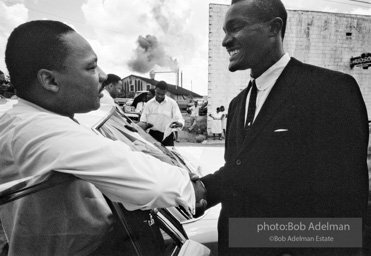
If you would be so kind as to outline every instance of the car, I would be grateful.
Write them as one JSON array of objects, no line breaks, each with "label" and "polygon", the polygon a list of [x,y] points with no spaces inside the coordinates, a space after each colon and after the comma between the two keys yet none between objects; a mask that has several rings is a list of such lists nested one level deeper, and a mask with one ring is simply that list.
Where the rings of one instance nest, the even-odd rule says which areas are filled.
[{"label": "car", "polygon": [[[197,218],[189,215],[185,210],[180,207],[172,207],[165,209],[155,209],[148,211],[136,210],[138,211],[129,211],[124,208],[122,204],[110,200],[106,197],[107,202],[119,224],[119,229],[124,233],[127,238],[122,242],[128,244],[128,250],[133,252],[129,255],[155,255],[174,256],[178,255],[189,256],[206,256],[210,255],[210,249],[198,242],[191,239],[185,230],[184,226],[198,221],[207,215],[205,214]],[[118,106],[106,105],[102,105],[98,110],[83,114],[76,114],[74,117],[80,124],[90,129],[98,135],[114,140],[119,140],[125,143],[134,151],[142,151],[170,164],[178,166],[188,170],[190,174],[193,173],[200,175],[199,170],[185,159],[174,149],[170,149],[163,146],[143,130],[124,113]],[[60,184],[60,173],[51,171],[29,179],[23,179],[20,183],[0,186],[0,205],[2,205],[56,185]]]},{"label": "car", "polygon": [[125,106],[133,106],[133,102],[134,104],[134,110],[136,106],[136,103],[140,101],[141,98],[142,100],[142,97],[146,97],[148,92],[149,91],[137,91],[136,93],[135,91],[134,97],[132,99],[128,99],[125,104]]},{"label": "car", "polygon": [[133,100],[130,98],[116,98],[114,99],[117,104],[122,107],[123,106],[130,100]]},{"label": "car", "polygon": [[191,102],[192,104],[192,100],[187,97],[179,97],[176,99],[177,105],[178,103],[179,108],[181,111],[185,111],[188,107]]},{"label": "car", "polygon": [[[93,130],[96,134],[115,140],[119,140],[125,143],[132,148],[132,150],[144,152],[170,164],[179,166],[186,169],[190,172],[202,176],[199,167],[192,163],[192,161],[185,158],[174,148],[168,148],[163,146],[141,128],[133,121],[118,107],[106,106],[102,106],[99,110],[90,112],[85,114],[76,114],[75,117],[81,124]],[[216,225],[219,214],[220,206],[206,211],[202,216],[195,218],[189,216],[181,209],[177,207],[173,207],[165,209],[154,209],[161,215],[165,222],[171,220],[172,225],[176,226],[177,233],[182,234],[187,240],[192,241],[193,246],[204,244],[208,249],[206,251],[211,249],[211,254],[216,255],[217,249],[217,232]],[[163,233],[165,244],[173,244],[167,235]]]},{"label": "car", "polygon": [[134,119],[132,120],[139,121],[140,117],[140,113],[136,112],[136,108],[138,103],[141,101],[142,101],[143,97],[147,98],[148,91],[137,91],[135,94],[133,99],[131,99],[127,100],[125,104],[122,106],[122,110],[128,115],[136,115],[138,116]]}]

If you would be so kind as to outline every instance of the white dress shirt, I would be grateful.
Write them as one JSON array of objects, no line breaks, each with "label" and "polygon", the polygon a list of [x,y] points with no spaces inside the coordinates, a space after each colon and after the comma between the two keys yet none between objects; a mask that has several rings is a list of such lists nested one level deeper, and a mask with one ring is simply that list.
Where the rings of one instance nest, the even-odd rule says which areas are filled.
[{"label": "white dress shirt", "polygon": [[194,105],[189,108],[189,109],[191,112],[190,116],[194,117],[198,117],[199,115],[200,106],[199,105],[195,106]]},{"label": "white dress shirt", "polygon": [[142,113],[140,120],[141,122],[145,122],[153,124],[152,130],[160,131],[161,132],[165,132],[166,128],[170,123],[175,121],[180,122],[184,127],[184,120],[178,105],[175,100],[165,95],[165,99],[160,103],[154,98],[147,102]]},{"label": "white dress shirt", "polygon": [[[257,78],[255,80],[257,87],[258,90],[256,103],[256,107],[254,119],[254,122],[270,92],[278,78],[279,77],[290,60],[290,57],[288,53],[285,53],[280,60],[273,65],[261,75]],[[251,91],[250,89],[247,96],[246,102],[245,117],[245,122],[247,115],[249,102]],[[251,80],[254,80],[252,77]]]},{"label": "white dress shirt", "polygon": [[128,210],[145,209],[182,205],[187,209],[194,209],[195,201],[194,190],[187,171],[165,163],[153,157],[140,152],[134,152],[125,144],[120,141],[114,141],[97,135],[67,117],[55,114],[20,98],[18,104],[0,117],[1,158],[0,190],[10,182],[52,171],[74,175],[78,179],[7,204],[1,207],[0,215],[3,226],[10,243],[10,255],[86,255],[100,246],[106,233],[112,228],[112,215],[101,193],[103,193],[113,201],[121,202]]},{"label": "white dress shirt", "polygon": [[111,105],[112,106],[116,104],[114,100],[110,94],[106,89],[103,89],[102,92],[103,96],[100,100],[100,103],[103,104]]}]

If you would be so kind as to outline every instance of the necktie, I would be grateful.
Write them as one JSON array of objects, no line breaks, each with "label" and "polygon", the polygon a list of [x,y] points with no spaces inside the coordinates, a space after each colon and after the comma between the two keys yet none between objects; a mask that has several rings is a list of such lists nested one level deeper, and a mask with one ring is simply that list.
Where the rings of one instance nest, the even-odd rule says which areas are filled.
[{"label": "necktie", "polygon": [[248,111],[245,124],[245,129],[249,129],[251,126],[254,120],[255,112],[256,108],[257,90],[255,80],[251,80],[253,81],[250,81],[251,85],[251,90],[249,102],[248,109]]}]

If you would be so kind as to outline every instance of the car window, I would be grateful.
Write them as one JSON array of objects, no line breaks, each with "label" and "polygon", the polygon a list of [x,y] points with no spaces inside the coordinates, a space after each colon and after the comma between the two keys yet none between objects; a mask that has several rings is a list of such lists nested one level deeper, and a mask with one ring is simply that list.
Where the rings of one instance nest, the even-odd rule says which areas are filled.
[{"label": "car window", "polygon": [[[134,151],[140,151],[144,153],[149,154],[162,161],[182,168],[187,170],[191,173],[195,173],[200,175],[196,167],[186,162],[180,154],[174,149],[170,150],[157,141],[129,118],[118,108],[112,108],[105,118],[101,118],[98,124],[93,127],[93,130],[102,135],[113,140],[122,142],[129,146]],[[194,218],[190,217],[179,207],[174,207],[167,210],[181,223],[186,223],[195,220]]]}]

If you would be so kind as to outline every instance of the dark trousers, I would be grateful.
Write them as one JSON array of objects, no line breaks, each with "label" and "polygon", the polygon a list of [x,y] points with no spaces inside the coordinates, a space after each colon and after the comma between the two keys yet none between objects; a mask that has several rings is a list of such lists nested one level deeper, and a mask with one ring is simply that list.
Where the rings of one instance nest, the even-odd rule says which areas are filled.
[{"label": "dark trousers", "polygon": [[162,141],[164,135],[165,134],[159,131],[151,130],[150,129],[149,134],[158,141],[162,143],[165,146],[174,146],[174,137],[172,132],[164,141]]}]

